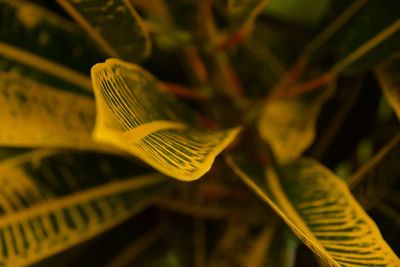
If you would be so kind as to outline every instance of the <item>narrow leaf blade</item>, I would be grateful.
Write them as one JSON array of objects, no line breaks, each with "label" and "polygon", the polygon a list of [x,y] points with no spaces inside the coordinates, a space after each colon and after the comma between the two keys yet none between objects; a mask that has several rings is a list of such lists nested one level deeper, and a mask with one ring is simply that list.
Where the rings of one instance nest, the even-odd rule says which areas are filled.
[{"label": "narrow leaf blade", "polygon": [[228,162],[238,176],[262,199],[269,204],[303,242],[330,266],[363,266],[367,265],[398,266],[400,261],[383,239],[378,228],[352,196],[346,184],[327,169],[314,160],[308,159],[302,159],[282,169],[282,173],[277,174],[274,170],[267,168],[265,175],[262,170],[254,166],[250,167],[247,162],[242,162],[229,158]]},{"label": "narrow leaf blade", "polygon": [[[1,188],[0,209],[0,234],[2,241],[3,249],[0,253],[0,263],[4,266],[26,266],[83,242],[119,224],[147,207],[152,195],[166,180],[162,176],[146,174],[142,168],[134,168],[129,171],[123,171],[119,165],[122,159],[108,159],[93,155],[77,154],[60,154],[56,152],[39,150],[16,157],[0,163],[1,183],[9,186]],[[123,179],[120,174],[137,174]]]}]

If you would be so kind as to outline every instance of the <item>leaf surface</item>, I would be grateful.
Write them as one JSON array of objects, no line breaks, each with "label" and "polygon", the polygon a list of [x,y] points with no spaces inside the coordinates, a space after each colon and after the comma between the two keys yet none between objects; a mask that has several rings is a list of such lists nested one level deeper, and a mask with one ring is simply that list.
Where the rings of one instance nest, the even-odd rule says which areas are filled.
[{"label": "leaf surface", "polygon": [[263,200],[269,204],[303,242],[330,266],[399,266],[400,261],[383,239],[378,228],[352,196],[346,184],[323,166],[311,159],[302,159],[284,167],[278,172],[268,167],[265,172],[259,167],[245,161],[228,158],[228,162],[238,176]]},{"label": "leaf surface", "polygon": [[271,4],[265,9],[265,14],[282,20],[307,26],[315,26],[322,18],[325,14],[329,7],[331,0],[306,0],[299,2],[295,0],[271,0]]},{"label": "leaf surface", "polygon": [[85,0],[81,1],[69,0],[58,0],[59,4],[76,20],[97,43],[101,49],[105,51],[110,57],[117,57],[131,61],[138,61],[148,56],[151,51],[151,44],[149,34],[146,29],[141,18],[128,0]]},{"label": "leaf surface", "polygon": [[95,105],[94,100],[86,96],[60,90],[41,83],[17,73],[0,71],[0,120],[2,123],[0,130],[0,145],[4,146],[23,147],[56,147],[77,149],[108,150],[102,145],[97,144],[92,140],[91,133],[94,127],[95,117]]},{"label": "leaf surface", "polygon": [[90,81],[88,77],[89,70],[92,65],[102,59],[103,55],[93,46],[91,42],[80,29],[70,22],[52,12],[30,3],[22,1],[10,1],[2,0],[0,3],[0,12],[2,20],[0,27],[0,70],[7,71],[17,72],[25,76],[58,88],[63,90],[79,92],[83,94],[87,94],[92,91]]},{"label": "leaf surface", "polygon": [[315,126],[321,107],[330,95],[333,88],[325,88],[327,89],[312,94],[281,98],[273,98],[265,103],[258,125],[258,129],[261,137],[271,145],[272,149],[280,162],[289,162],[298,158],[312,143],[315,137]]},{"label": "leaf surface", "polygon": [[4,266],[26,266],[83,242],[119,224],[148,206],[153,191],[162,185],[165,178],[159,175],[146,174],[145,169],[136,167],[129,170],[123,170],[120,158],[105,158],[100,156],[84,154],[68,154],[39,150],[0,162],[1,183],[0,196],[0,235],[2,242],[2,249],[0,253],[0,263]]},{"label": "leaf surface", "polygon": [[215,158],[225,147],[231,143],[239,132],[238,128],[228,130],[214,131],[200,129],[194,126],[189,126],[195,121],[193,111],[187,109],[173,98],[162,92],[162,85],[148,72],[136,65],[130,64],[111,58],[104,63],[95,65],[92,69],[92,78],[95,91],[97,110],[96,125],[93,135],[96,140],[113,145],[138,157],[153,167],[169,176],[182,180],[188,181],[198,179],[210,169]]}]

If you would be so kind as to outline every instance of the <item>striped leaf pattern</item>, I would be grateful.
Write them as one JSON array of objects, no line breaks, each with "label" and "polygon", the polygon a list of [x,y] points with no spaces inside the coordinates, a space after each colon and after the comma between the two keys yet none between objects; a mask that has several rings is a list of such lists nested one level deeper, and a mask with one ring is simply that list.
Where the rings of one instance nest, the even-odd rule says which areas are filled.
[{"label": "striped leaf pattern", "polygon": [[270,205],[304,243],[330,266],[400,266],[400,261],[383,239],[375,224],[352,196],[346,184],[318,162],[311,159],[301,159],[277,171],[267,167],[266,172],[245,162],[228,157],[228,162],[238,176],[266,202]]},{"label": "striped leaf pattern", "polygon": [[96,100],[96,124],[94,132],[94,137],[97,141],[111,144],[140,158],[153,167],[167,175],[182,180],[191,180],[198,179],[210,169],[215,158],[227,145],[231,143],[240,130],[237,128],[229,130],[213,131],[200,129],[191,125],[195,119],[192,111],[186,108],[174,99],[162,92],[162,85],[150,74],[139,66],[127,63],[114,59],[109,59],[104,63],[95,65],[92,69],[92,77]]},{"label": "striped leaf pattern", "polygon": [[123,170],[120,165],[123,160],[116,158],[105,158],[101,156],[75,153],[69,154],[38,150],[5,160],[0,165],[0,238],[1,242],[0,261],[1,266],[26,266],[91,238],[117,225],[148,206],[152,191],[159,188],[164,180],[163,176],[146,174],[144,168],[135,168],[128,170]]}]

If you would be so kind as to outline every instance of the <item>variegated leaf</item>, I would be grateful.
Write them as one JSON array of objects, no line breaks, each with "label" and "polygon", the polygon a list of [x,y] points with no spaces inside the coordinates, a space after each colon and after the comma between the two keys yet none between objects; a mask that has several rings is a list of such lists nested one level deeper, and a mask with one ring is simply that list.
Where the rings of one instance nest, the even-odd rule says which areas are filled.
[{"label": "variegated leaf", "polygon": [[2,240],[2,249],[0,253],[0,265],[5,266],[26,266],[83,242],[119,224],[147,207],[154,191],[164,183],[165,178],[158,174],[146,174],[145,170],[139,167],[127,169],[120,158],[110,158],[87,154],[68,154],[39,150],[8,159],[0,163],[0,240]]},{"label": "variegated leaf", "polygon": [[268,167],[266,172],[259,167],[243,161],[228,158],[228,162],[238,176],[263,200],[269,204],[303,242],[330,266],[344,267],[351,266],[400,266],[400,260],[382,238],[378,228],[352,196],[346,184],[318,162],[310,159],[301,159],[278,170]]},{"label": "variegated leaf", "polygon": [[97,111],[96,124],[93,136],[97,141],[111,144],[138,157],[153,167],[169,176],[182,180],[188,181],[198,179],[210,169],[215,158],[226,146],[230,144],[239,132],[238,128],[227,130],[217,131],[205,130],[192,126],[194,119],[193,112],[183,106],[175,99],[162,92],[162,84],[141,67],[114,59],[109,59],[104,63],[95,65],[92,69],[92,76],[96,99]]},{"label": "variegated leaf", "polygon": [[150,54],[151,50],[151,44],[149,34],[140,17],[129,1],[130,0],[57,0],[60,5],[78,22],[97,43],[101,49],[107,53],[111,57],[117,57],[131,61],[137,61],[144,58]]}]

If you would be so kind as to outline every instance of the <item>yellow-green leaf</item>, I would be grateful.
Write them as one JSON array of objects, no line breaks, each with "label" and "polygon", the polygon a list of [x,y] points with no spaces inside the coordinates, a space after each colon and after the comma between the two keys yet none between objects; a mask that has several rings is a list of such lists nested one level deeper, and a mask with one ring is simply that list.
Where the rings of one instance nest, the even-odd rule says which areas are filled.
[{"label": "yellow-green leaf", "polygon": [[271,146],[273,151],[280,162],[289,162],[298,158],[312,143],[315,137],[315,124],[321,107],[330,95],[333,88],[329,87],[320,92],[313,92],[309,94],[291,97],[273,98],[265,103],[258,125],[260,136]]},{"label": "yellow-green leaf", "polygon": [[128,0],[57,0],[60,5],[75,19],[110,57],[117,57],[132,61],[137,61],[144,58],[150,54],[151,50],[151,44],[149,34],[140,17],[136,11]]},{"label": "yellow-green leaf", "polygon": [[155,190],[163,186],[166,179],[159,174],[147,174],[140,168],[132,168],[129,177],[124,176],[118,163],[123,161],[119,158],[106,158],[94,155],[77,153],[68,154],[39,150],[8,159],[0,163],[0,238],[2,246],[0,253],[0,266],[26,266],[83,242],[121,223],[142,210],[148,206]]},{"label": "yellow-green leaf", "polygon": [[237,160],[229,157],[228,162],[238,176],[263,200],[269,204],[303,242],[330,266],[400,266],[400,261],[383,239],[378,228],[352,196],[346,184],[339,178],[319,163],[311,159],[301,159],[276,171],[269,167],[265,172],[257,166],[252,165],[247,162]]},{"label": "yellow-green leaf", "polygon": [[0,72],[0,119],[1,123],[0,134],[0,146],[25,147],[56,147],[78,149],[102,150],[104,146],[97,144],[92,140],[91,133],[94,127],[95,117],[95,104],[93,99],[85,96],[56,89],[34,80],[13,72]]},{"label": "yellow-green leaf", "polygon": [[379,66],[376,70],[376,74],[384,94],[388,102],[391,106],[395,112],[398,118],[400,119],[400,56],[396,56],[391,60]]},{"label": "yellow-green leaf", "polygon": [[95,92],[97,111],[96,124],[93,136],[97,141],[111,144],[138,157],[153,167],[169,176],[182,180],[188,181],[198,179],[210,169],[215,158],[227,145],[231,143],[240,130],[237,128],[228,130],[214,131],[200,129],[191,125],[194,119],[193,112],[181,105],[177,100],[162,92],[162,85],[149,73],[138,66],[114,59],[110,59],[103,63],[95,65],[92,69],[92,79]]}]

